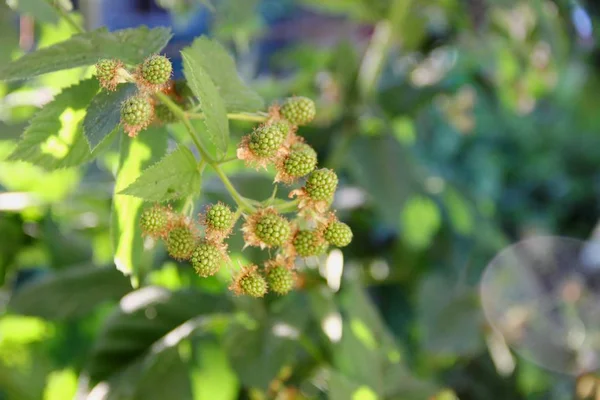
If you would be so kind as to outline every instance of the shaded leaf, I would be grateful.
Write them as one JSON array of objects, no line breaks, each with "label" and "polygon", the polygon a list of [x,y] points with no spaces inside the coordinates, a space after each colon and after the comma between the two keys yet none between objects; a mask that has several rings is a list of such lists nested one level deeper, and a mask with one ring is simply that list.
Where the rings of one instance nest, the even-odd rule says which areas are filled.
[{"label": "shaded leaf", "polygon": [[229,112],[244,111],[248,112],[262,110],[264,107],[264,102],[262,98],[245,84],[238,75],[234,59],[228,53],[219,43],[204,36],[195,39],[191,46],[184,50],[188,56],[196,60],[203,69],[211,78],[219,92],[225,104],[226,108]]},{"label": "shaded leaf", "polygon": [[144,26],[138,28],[109,32],[104,28],[90,32],[76,35],[67,40],[25,55],[18,59],[0,68],[0,80],[6,80],[25,79],[51,72],[95,64],[100,58],[117,58],[128,64],[137,64],[150,54],[160,51],[166,44],[171,36],[170,30],[166,28],[157,28],[151,29]]},{"label": "shaded leaf", "polygon": [[166,156],[161,160],[144,171],[137,180],[119,193],[136,197],[151,201],[161,202],[174,199],[185,197],[199,192],[201,175],[195,158],[191,151],[186,147],[180,146],[174,151]]},{"label": "shaded leaf", "polygon": [[127,278],[113,267],[101,267],[86,266],[65,269],[55,273],[47,274],[43,277],[26,284],[14,293],[10,299],[8,306],[11,311],[30,316],[36,316],[52,320],[60,320],[83,316],[105,301],[116,300],[120,298],[131,290],[131,286]]},{"label": "shaded leaf", "polygon": [[106,138],[120,123],[120,106],[123,101],[134,94],[137,90],[135,85],[130,83],[118,85],[116,91],[112,92],[103,90],[94,97],[89,105],[86,115],[83,122],[83,130],[89,146],[93,151],[99,144],[103,142]]},{"label": "shaded leaf", "polygon": [[194,95],[199,99],[202,112],[204,113],[204,122],[207,128],[207,132],[210,139],[220,151],[224,153],[227,151],[229,139],[229,127],[226,109],[223,101],[214,83],[208,74],[204,69],[202,63],[203,56],[186,48],[182,52],[184,72],[187,82]]},{"label": "shaded leaf", "polygon": [[49,170],[80,165],[90,160],[92,155],[82,134],[81,124],[87,107],[98,90],[98,82],[94,79],[88,79],[66,89],[56,96],[53,101],[35,114],[13,153],[9,156],[8,160],[13,161],[20,160],[44,167]]},{"label": "shaded leaf", "polygon": [[59,17],[56,11],[52,7],[47,0],[18,0],[10,2],[12,8],[21,14],[27,15],[32,17],[40,22],[55,24],[59,21]]},{"label": "shaded leaf", "polygon": [[135,280],[145,264],[142,256],[144,252],[142,234],[139,224],[139,218],[142,210],[143,200],[128,196],[118,195],[119,192],[131,184],[141,175],[142,171],[157,161],[165,154],[167,146],[167,131],[164,127],[151,127],[142,132],[134,139],[122,134],[119,166],[116,178],[114,190],[116,194],[114,198],[111,221],[111,235],[114,251],[114,258],[117,268],[127,275],[133,273]]},{"label": "shaded leaf", "polygon": [[227,312],[232,308],[228,298],[191,291],[172,292],[164,288],[149,286],[130,293],[121,300],[120,305],[107,319],[99,334],[90,357],[87,370],[93,381],[100,381],[133,363],[141,356],[155,354],[175,344],[192,333],[198,328],[207,328],[213,320],[218,321],[223,318],[219,313]]}]

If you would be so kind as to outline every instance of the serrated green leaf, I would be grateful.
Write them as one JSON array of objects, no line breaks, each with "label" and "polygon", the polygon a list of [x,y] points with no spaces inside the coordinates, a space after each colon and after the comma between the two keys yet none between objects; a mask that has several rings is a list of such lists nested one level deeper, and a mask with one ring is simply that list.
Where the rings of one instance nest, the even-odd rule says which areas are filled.
[{"label": "serrated green leaf", "polygon": [[199,99],[201,108],[204,115],[204,122],[206,126],[209,137],[218,149],[224,153],[227,151],[229,139],[229,127],[226,109],[223,100],[220,95],[215,84],[202,65],[202,56],[196,52],[186,49],[181,52],[183,60],[184,72],[187,82],[194,95]]},{"label": "serrated green leaf", "polygon": [[46,0],[18,0],[10,2],[10,5],[13,9],[21,14],[27,15],[32,17],[40,22],[55,24],[59,21],[59,17],[57,13]]},{"label": "serrated green leaf", "polygon": [[225,104],[226,108],[229,112],[246,111],[246,112],[262,110],[264,107],[264,100],[244,83],[239,76],[236,69],[235,61],[219,43],[204,36],[194,40],[191,46],[183,50],[198,63],[210,77],[216,86]]},{"label": "serrated green leaf", "polygon": [[94,150],[99,144],[103,142],[110,133],[117,127],[120,121],[120,106],[122,102],[136,92],[136,85],[128,83],[119,85],[115,92],[106,91],[102,91],[94,97],[89,106],[83,124],[84,134],[91,150]]},{"label": "serrated green leaf", "polygon": [[[181,340],[193,333],[196,328],[205,329],[217,322],[223,322],[224,315],[215,313],[224,313],[231,310],[231,304],[225,296],[217,296],[189,290],[173,292],[161,287],[148,286],[130,293],[121,300],[120,305],[106,320],[92,351],[87,369],[92,380],[99,381],[108,378],[114,373],[129,366],[138,360],[140,356],[157,352],[164,348],[174,345],[173,339]],[[173,333],[167,342],[165,344],[165,338],[168,333]]]},{"label": "serrated green leaf", "polygon": [[28,283],[13,294],[9,301],[8,308],[13,312],[31,316],[36,316],[52,320],[60,320],[82,316],[90,312],[97,306],[108,300],[117,300],[130,291],[131,286],[127,278],[112,267],[97,267],[89,266],[68,268]]},{"label": "serrated green leaf", "polygon": [[47,105],[34,116],[14,151],[9,157],[9,161],[21,160],[37,165],[49,170],[80,165],[90,160],[92,155],[83,135],[81,123],[85,115],[86,109],[99,87],[96,79],[88,79],[66,89],[56,96],[54,100]]},{"label": "serrated green leaf", "polygon": [[185,197],[199,192],[201,175],[195,158],[191,151],[185,147],[179,147],[160,161],[144,171],[136,181],[119,193],[136,197],[149,201],[161,202]]},{"label": "serrated green leaf", "polygon": [[[135,280],[141,271],[146,263],[143,259],[144,251],[142,234],[139,224],[139,218],[142,210],[143,200],[128,196],[115,195],[113,201],[111,224],[111,235],[114,251],[114,260],[117,268],[126,274],[133,274]],[[159,160],[165,154],[167,146],[167,133],[164,127],[152,127],[142,132],[134,139],[122,134],[119,166],[115,183],[115,193],[118,193],[136,180],[141,174],[143,170]]]},{"label": "serrated green leaf", "polygon": [[115,58],[129,64],[137,64],[150,54],[160,51],[166,44],[171,36],[170,30],[166,28],[157,28],[151,29],[144,26],[133,29],[127,29],[113,32],[109,32],[104,28],[74,36],[70,39],[40,50],[28,54],[0,68],[0,80],[10,80],[25,79],[51,72],[77,67],[93,65],[101,58]]}]

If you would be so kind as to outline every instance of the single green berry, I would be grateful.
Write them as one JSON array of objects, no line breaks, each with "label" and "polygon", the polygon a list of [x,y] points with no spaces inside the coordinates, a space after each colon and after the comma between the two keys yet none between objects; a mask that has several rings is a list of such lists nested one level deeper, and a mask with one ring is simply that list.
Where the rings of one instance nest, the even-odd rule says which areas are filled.
[{"label": "single green berry", "polygon": [[191,255],[190,260],[192,266],[199,276],[204,277],[211,276],[218,272],[219,269],[223,260],[223,256],[220,250],[213,244],[206,242],[202,242],[196,246]]},{"label": "single green berry", "polygon": [[153,55],[144,61],[141,67],[141,75],[144,80],[150,84],[161,85],[165,83],[170,79],[172,72],[172,65],[168,58],[161,55]]},{"label": "single green berry", "polygon": [[256,222],[255,231],[255,235],[263,242],[269,246],[282,246],[289,238],[291,231],[289,223],[284,217],[276,214],[265,214]]},{"label": "single green berry", "polygon": [[337,175],[333,170],[327,169],[320,169],[312,172],[305,185],[305,189],[311,199],[319,201],[322,200],[331,200],[337,187],[338,181]]},{"label": "single green berry", "polygon": [[184,225],[176,227],[169,232],[167,236],[166,243],[167,251],[172,258],[179,260],[185,260],[189,259],[196,246],[196,241],[194,233],[190,229],[189,227]]},{"label": "single green berry", "polygon": [[156,238],[163,236],[167,232],[169,224],[169,212],[166,207],[156,206],[154,207],[148,208],[143,211],[140,218],[140,225],[143,232],[147,235]]},{"label": "single green berry", "polygon": [[331,244],[337,247],[344,247],[348,245],[352,241],[353,235],[352,231],[348,225],[342,222],[338,221],[334,221],[328,225],[324,232],[324,236],[325,240]]},{"label": "single green berry", "polygon": [[282,295],[286,294],[292,290],[294,286],[295,281],[293,272],[287,268],[278,265],[273,267],[269,269],[266,275],[266,279],[269,287],[271,291]]},{"label": "single green berry", "polygon": [[161,103],[162,104],[157,104],[154,109],[155,117],[160,121],[166,124],[176,122],[177,118],[173,112],[165,105]]},{"label": "single green berry", "polygon": [[285,159],[283,163],[283,168],[286,174],[295,178],[304,176],[314,170],[317,164],[317,156],[314,150],[308,146],[311,149],[293,150],[293,149]]},{"label": "single green berry", "polygon": [[219,231],[223,231],[228,230],[231,226],[233,222],[233,213],[230,208],[226,205],[222,203],[218,203],[209,207],[206,213],[205,220],[208,227],[214,230]]},{"label": "single green berry", "polygon": [[304,97],[292,97],[287,99],[281,107],[280,110],[281,115],[293,125],[306,125],[314,119],[316,112],[316,108],[315,104],[311,99]]},{"label": "single green berry", "polygon": [[99,61],[96,65],[96,76],[101,86],[107,89],[112,90],[116,89],[118,78],[117,73],[118,69],[122,67],[122,63],[118,60],[112,59],[104,59]]},{"label": "single green berry", "polygon": [[320,237],[316,231],[308,230],[300,230],[296,235],[293,241],[293,245],[298,255],[302,257],[316,256],[324,253],[327,248],[327,243]]},{"label": "single green berry", "polygon": [[238,285],[242,293],[254,297],[263,297],[267,291],[267,283],[264,277],[256,271],[250,271],[239,279]]},{"label": "single green berry", "polygon": [[290,128],[289,124],[284,121],[277,121],[272,123],[260,126],[251,133],[248,144],[249,150],[255,155],[259,157],[270,157],[276,154],[282,145],[289,132]]},{"label": "single green berry", "polygon": [[131,127],[142,127],[147,125],[152,118],[153,112],[153,107],[148,98],[144,96],[135,96],[123,101],[121,108],[121,118],[122,122]]}]

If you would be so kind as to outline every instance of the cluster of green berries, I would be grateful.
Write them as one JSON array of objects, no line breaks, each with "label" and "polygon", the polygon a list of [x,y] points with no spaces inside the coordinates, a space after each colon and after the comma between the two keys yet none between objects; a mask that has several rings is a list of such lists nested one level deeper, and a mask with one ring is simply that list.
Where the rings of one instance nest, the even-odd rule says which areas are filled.
[{"label": "cluster of green berries", "polygon": [[152,94],[158,91],[168,92],[172,71],[172,65],[167,57],[160,55],[152,55],[141,64],[130,71],[125,68],[124,63],[119,60],[109,59],[100,60],[96,65],[96,77],[103,88],[111,91],[116,90],[118,84],[129,81],[135,82],[138,88],[138,93],[127,99],[121,105],[121,122],[125,131],[129,136],[134,137],[142,130],[155,120],[164,123],[171,123],[176,120],[175,116],[167,106],[153,99]]}]

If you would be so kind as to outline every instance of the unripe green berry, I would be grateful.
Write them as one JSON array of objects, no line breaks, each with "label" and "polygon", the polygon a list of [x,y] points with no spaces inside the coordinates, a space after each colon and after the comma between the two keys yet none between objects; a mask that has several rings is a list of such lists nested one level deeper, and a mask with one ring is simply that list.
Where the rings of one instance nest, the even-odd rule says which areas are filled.
[{"label": "unripe green berry", "polygon": [[161,103],[162,104],[157,104],[154,109],[155,117],[160,121],[166,124],[176,122],[177,118],[173,112],[165,105]]},{"label": "unripe green berry", "polygon": [[264,277],[256,271],[252,271],[245,275],[240,278],[238,285],[242,293],[254,297],[263,297],[267,291],[267,283]]},{"label": "unripe green berry", "polygon": [[320,169],[312,172],[305,185],[305,189],[311,199],[319,201],[322,200],[331,200],[337,187],[338,181],[337,175],[333,170],[327,169]]},{"label": "unripe green berry", "polygon": [[231,226],[233,222],[233,213],[230,208],[226,205],[222,203],[218,203],[209,207],[206,213],[205,221],[208,227],[217,231],[221,231],[228,230]]},{"label": "unripe green berry", "polygon": [[167,57],[160,55],[153,55],[144,61],[141,67],[141,75],[144,80],[150,84],[161,85],[165,83],[170,79],[172,72],[172,65]]},{"label": "unripe green berry", "polygon": [[317,158],[317,153],[314,149],[314,148],[307,144],[302,142],[296,142],[298,143],[294,143],[291,147],[291,151],[295,152],[296,151],[304,151],[309,152],[314,155],[315,158]]},{"label": "unripe green berry", "polygon": [[194,233],[186,226],[178,226],[171,230],[167,235],[166,244],[167,250],[170,256],[178,260],[185,260],[189,259],[196,246],[196,241]]},{"label": "unripe green berry", "polygon": [[256,223],[254,234],[263,242],[270,246],[282,246],[289,238],[291,231],[289,223],[284,217],[276,214],[264,214]]},{"label": "unripe green berry", "polygon": [[223,260],[223,256],[220,250],[213,244],[206,242],[202,242],[196,246],[191,255],[190,262],[192,266],[199,276],[204,277],[211,276],[218,272],[219,269]]},{"label": "unripe green berry", "polygon": [[327,243],[320,237],[316,231],[308,230],[300,230],[296,235],[293,241],[294,248],[299,256],[303,257],[316,256],[324,253],[327,248]]},{"label": "unripe green berry", "polygon": [[259,157],[270,157],[276,154],[282,145],[289,132],[290,128],[289,124],[284,121],[279,121],[260,126],[251,133],[248,144],[249,150],[255,155]]},{"label": "unripe green berry", "polygon": [[316,108],[315,104],[311,99],[304,97],[291,97],[285,101],[280,110],[281,115],[293,125],[306,125],[314,119],[316,112]]},{"label": "unripe green berry", "polygon": [[123,65],[120,61],[113,59],[104,59],[99,61],[96,65],[96,76],[101,86],[110,90],[114,90],[117,84],[117,70]]},{"label": "unripe green berry", "polygon": [[294,273],[286,267],[277,265],[269,269],[266,275],[266,279],[269,287],[271,291],[282,295],[287,293],[293,289],[294,285]]},{"label": "unripe green berry", "polygon": [[292,150],[283,162],[283,168],[288,176],[295,177],[295,178],[304,176],[306,175],[315,169],[317,162],[316,152],[312,149],[303,149],[301,150]]},{"label": "unripe green berry", "polygon": [[338,221],[334,221],[328,225],[324,232],[324,238],[331,244],[337,247],[344,247],[348,245],[352,241],[353,235],[352,231],[348,225],[342,222]]},{"label": "unripe green berry", "polygon": [[121,121],[130,126],[146,126],[151,120],[153,113],[153,107],[148,98],[144,96],[135,96],[123,101],[121,108]]},{"label": "unripe green berry", "polygon": [[140,219],[140,225],[143,232],[152,237],[156,238],[164,235],[168,228],[169,222],[169,213],[166,207],[155,206],[145,209],[142,213]]}]

